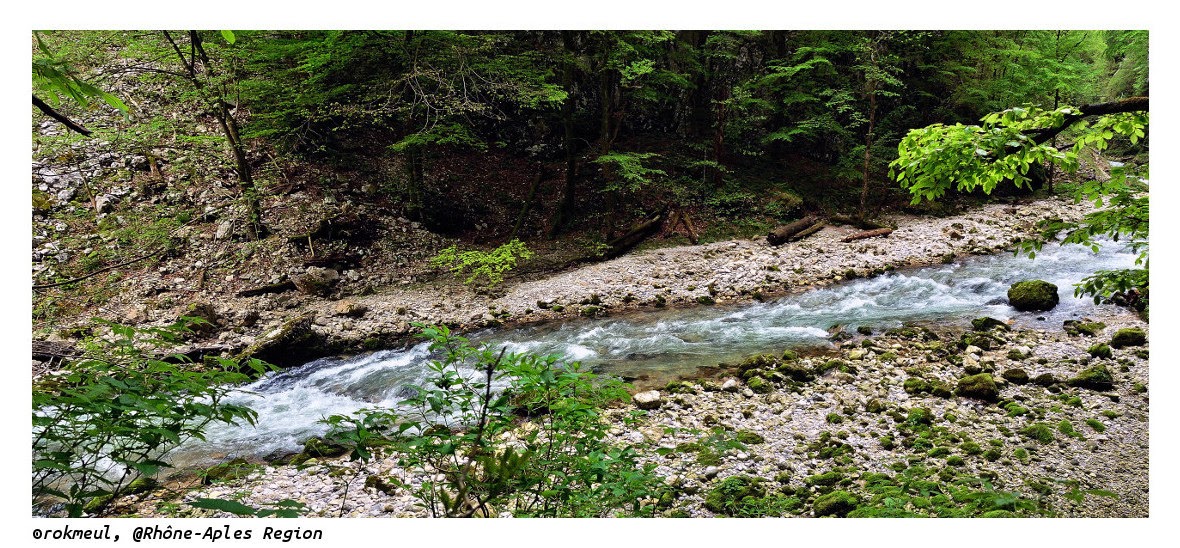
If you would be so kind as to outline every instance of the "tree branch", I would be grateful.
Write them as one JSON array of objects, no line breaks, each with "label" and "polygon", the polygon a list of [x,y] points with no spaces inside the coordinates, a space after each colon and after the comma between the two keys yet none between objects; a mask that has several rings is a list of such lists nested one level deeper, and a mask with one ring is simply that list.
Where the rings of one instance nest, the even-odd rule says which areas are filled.
[{"label": "tree branch", "polygon": [[61,114],[34,95],[32,97],[32,104],[45,114],[65,125],[67,128],[87,137],[91,136],[92,132],[71,120],[67,117]]},{"label": "tree branch", "polygon": [[1042,144],[1051,140],[1074,123],[1086,117],[1138,111],[1148,111],[1149,97],[1133,97],[1112,102],[1091,104],[1079,107],[1080,113],[1067,115],[1061,125],[1057,127],[1043,129],[1032,133],[1034,143]]}]

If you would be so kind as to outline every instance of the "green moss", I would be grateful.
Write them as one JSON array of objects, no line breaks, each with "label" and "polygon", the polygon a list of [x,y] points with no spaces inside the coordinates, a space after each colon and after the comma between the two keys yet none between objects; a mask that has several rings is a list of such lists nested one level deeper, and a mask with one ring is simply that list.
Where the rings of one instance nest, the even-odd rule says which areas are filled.
[{"label": "green moss", "polygon": [[1082,438],[1081,434],[1076,431],[1072,424],[1067,420],[1063,420],[1058,423],[1058,431],[1065,435],[1076,438],[1080,439]]},{"label": "green moss", "polygon": [[995,329],[1006,331],[1010,330],[1010,327],[1002,321],[991,317],[982,317],[971,320],[972,326],[975,331],[987,331]]},{"label": "green moss", "polygon": [[906,417],[906,422],[911,425],[931,425],[935,418],[933,412],[926,408],[922,407],[916,407],[909,410]]},{"label": "green moss", "polygon": [[1017,458],[1018,460],[1025,461],[1029,461],[1029,453],[1026,448],[1021,447],[1016,449],[1013,453],[1013,457]]},{"label": "green moss", "polygon": [[1067,333],[1074,336],[1095,336],[1099,334],[1106,328],[1106,324],[1099,322],[1090,322],[1075,320],[1064,320],[1063,327]]},{"label": "green moss", "polygon": [[804,480],[804,484],[811,486],[831,486],[837,484],[845,478],[844,474],[835,470],[831,470],[820,474],[809,476]]},{"label": "green moss", "polygon": [[1087,351],[1092,357],[1099,358],[1111,359],[1113,355],[1111,348],[1109,345],[1102,343],[1097,343],[1089,347]]},{"label": "green moss", "polygon": [[1114,387],[1113,377],[1105,365],[1100,364],[1081,371],[1073,378],[1069,379],[1068,384],[1078,387],[1096,390],[1110,390]]},{"label": "green moss", "polygon": [[1052,442],[1055,437],[1053,433],[1053,429],[1048,425],[1043,423],[1033,423],[1020,430],[1020,434],[1044,444]]},{"label": "green moss", "polygon": [[993,462],[999,459],[1002,455],[1000,450],[996,448],[992,447],[987,450],[983,453],[983,458],[988,461]]},{"label": "green moss", "polygon": [[904,391],[909,394],[918,394],[930,392],[930,383],[924,379],[913,377],[909,377],[904,381],[903,386]]},{"label": "green moss", "polygon": [[965,441],[960,445],[960,449],[966,454],[974,456],[983,453],[982,447],[977,443],[973,441]]},{"label": "green moss", "polygon": [[962,457],[955,455],[951,455],[946,460],[947,464],[951,466],[963,466],[967,463],[965,461]]},{"label": "green moss", "polygon": [[1028,280],[1018,282],[1010,286],[1007,294],[1009,302],[1015,309],[1022,311],[1043,311],[1053,309],[1059,302],[1058,289],[1056,285],[1042,280]]},{"label": "green moss", "polygon": [[750,502],[745,499],[756,499],[765,497],[766,493],[760,479],[748,476],[732,476],[723,480],[715,487],[709,490],[705,497],[704,506],[709,510],[715,513],[729,515],[739,515],[745,502]]},{"label": "green moss", "polygon": [[817,497],[813,503],[813,511],[817,517],[828,516],[844,516],[855,509],[859,501],[857,497],[851,493],[842,490],[838,490],[828,494]]},{"label": "green moss", "polygon": [[1109,419],[1114,419],[1120,416],[1118,412],[1111,410],[1104,410],[1100,414]]},{"label": "green moss", "polygon": [[201,473],[202,484],[209,484],[233,480],[246,477],[252,472],[256,470],[259,466],[248,463],[244,458],[236,458],[236,459],[216,465],[207,469]]},{"label": "green moss", "polygon": [[880,413],[887,408],[886,404],[875,398],[870,400],[866,404],[866,411],[870,413]]},{"label": "green moss", "polygon": [[865,336],[869,336],[873,333],[871,327],[866,325],[861,325],[856,328],[856,331],[860,334]]},{"label": "green moss", "polygon": [[1023,415],[1028,415],[1029,410],[1025,409],[1022,405],[1015,402],[1011,402],[1007,405],[1004,405],[1004,409],[1008,411],[1008,417],[1019,417]]},{"label": "green moss", "polygon": [[1121,348],[1129,346],[1141,346],[1147,343],[1146,334],[1143,329],[1137,328],[1125,328],[1117,331],[1113,336],[1110,343],[1113,348]]},{"label": "green moss", "polygon": [[935,458],[943,457],[949,455],[951,451],[948,447],[936,447],[928,452],[927,455],[928,457]]},{"label": "green moss", "polygon": [[991,375],[987,373],[982,373],[965,377],[960,379],[955,393],[960,396],[973,398],[988,401],[995,401],[998,397],[999,391]]},{"label": "green moss", "polygon": [[1043,373],[1038,375],[1032,379],[1032,383],[1041,386],[1048,387],[1058,383],[1060,381],[1051,373]]},{"label": "green moss", "polygon": [[672,394],[693,394],[697,393],[697,386],[691,382],[685,381],[670,381],[665,387],[665,391]]},{"label": "green moss", "polygon": [[703,296],[699,296],[695,299],[698,304],[705,305],[713,305],[717,303],[714,298],[710,296],[706,295],[701,295]]},{"label": "green moss", "polygon": [[895,445],[894,437],[886,435],[879,438],[881,445],[884,449],[889,450],[894,449]]},{"label": "green moss", "polygon": [[750,430],[738,430],[735,436],[736,440],[744,444],[749,444],[753,445],[765,443],[764,437]]},{"label": "green moss", "polygon": [[1025,370],[1018,368],[1005,370],[1001,375],[1005,380],[1017,385],[1022,385],[1026,384],[1030,381],[1030,377]]},{"label": "green moss", "polygon": [[758,376],[754,376],[747,380],[747,385],[754,393],[765,394],[771,392],[773,389],[773,384],[763,378]]}]

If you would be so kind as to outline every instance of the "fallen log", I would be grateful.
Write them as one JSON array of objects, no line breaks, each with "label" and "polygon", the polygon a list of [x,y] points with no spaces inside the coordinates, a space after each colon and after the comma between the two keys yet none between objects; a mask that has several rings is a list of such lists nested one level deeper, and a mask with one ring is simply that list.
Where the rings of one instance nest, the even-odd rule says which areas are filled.
[{"label": "fallen log", "polygon": [[827,221],[820,220],[808,228],[790,237],[789,241],[793,242],[801,240],[819,231],[827,225]]},{"label": "fallen log", "polygon": [[893,228],[882,228],[878,229],[870,230],[852,234],[841,239],[842,242],[851,242],[853,241],[887,235],[893,232]]},{"label": "fallen log", "polygon": [[621,255],[637,245],[650,236],[658,231],[664,220],[666,213],[666,209],[653,217],[635,225],[626,233],[614,239],[607,243],[608,249],[603,255],[603,259],[611,259]]},{"label": "fallen log", "polygon": [[32,343],[32,359],[40,361],[53,361],[51,360],[67,361],[81,356],[82,352],[73,343],[52,341],[42,341],[34,340]]},{"label": "fallen log", "polygon": [[772,230],[767,236],[768,243],[773,246],[777,246],[790,241],[791,237],[810,228],[820,220],[814,216],[809,216],[804,218]]}]

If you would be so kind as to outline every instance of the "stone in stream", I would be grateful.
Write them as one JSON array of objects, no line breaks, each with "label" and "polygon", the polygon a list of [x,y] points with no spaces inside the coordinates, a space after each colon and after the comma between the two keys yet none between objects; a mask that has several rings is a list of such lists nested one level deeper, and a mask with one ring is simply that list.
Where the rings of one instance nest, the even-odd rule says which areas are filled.
[{"label": "stone in stream", "polygon": [[1027,280],[1013,283],[1007,293],[1009,303],[1019,311],[1047,311],[1055,307],[1059,302],[1058,289],[1056,285],[1042,280]]}]

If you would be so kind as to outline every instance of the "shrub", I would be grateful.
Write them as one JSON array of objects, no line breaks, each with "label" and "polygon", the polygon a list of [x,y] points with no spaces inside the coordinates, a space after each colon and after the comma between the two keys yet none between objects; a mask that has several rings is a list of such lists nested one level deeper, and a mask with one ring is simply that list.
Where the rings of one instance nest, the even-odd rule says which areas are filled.
[{"label": "shrub", "polygon": [[486,287],[494,287],[503,282],[504,273],[516,267],[517,260],[531,258],[534,254],[521,242],[515,239],[489,252],[473,250],[469,251],[461,251],[453,245],[443,250],[430,261],[432,267],[445,268],[460,278],[464,273],[470,273],[463,283],[470,285],[475,284],[479,278],[485,278]]},{"label": "shrub", "polygon": [[[522,516],[598,517],[615,513],[652,514],[659,484],[650,471],[655,465],[640,466],[634,448],[613,446],[606,441],[610,426],[602,419],[601,410],[607,404],[629,398],[624,384],[616,379],[605,379],[581,370],[578,362],[565,362],[557,356],[498,353],[488,346],[475,347],[465,338],[453,335],[446,327],[426,327],[416,323],[433,352],[442,352],[442,358],[430,363],[427,384],[415,388],[416,394],[402,403],[401,412],[386,409],[368,410],[352,417],[333,416],[326,419],[334,439],[353,448],[351,458],[368,459],[373,437],[386,437],[400,457],[400,466],[423,471],[431,479],[413,486],[391,476],[390,482],[408,490],[435,516],[475,516],[508,510]],[[520,415],[532,416],[530,428],[518,427],[517,420]],[[511,445],[494,441],[511,432],[515,440]],[[503,383],[504,390],[495,390],[492,383]]]},{"label": "shrub", "polygon": [[191,366],[183,354],[157,358],[139,349],[179,343],[192,321],[188,319],[167,328],[139,329],[99,320],[113,335],[111,343],[97,338],[87,343],[83,356],[62,374],[43,377],[34,383],[32,402],[33,499],[62,501],[69,517],[80,516],[92,500],[114,500],[126,492],[137,478],[154,476],[169,464],[165,461],[168,452],[192,437],[200,438],[206,426],[214,422],[232,423],[242,420],[252,424],[257,414],[249,408],[225,402],[235,385],[250,379],[242,368],[261,374],[267,366],[256,359],[241,364],[223,358],[198,369]]}]

